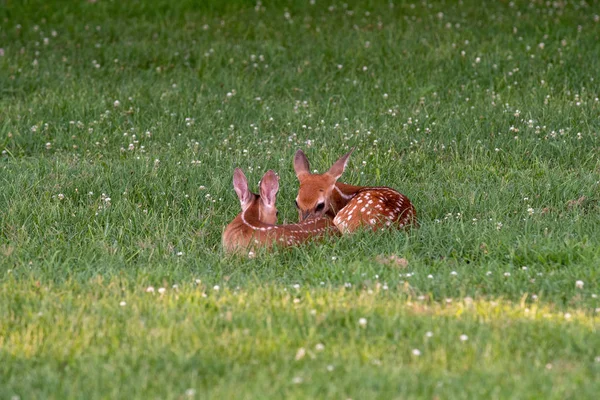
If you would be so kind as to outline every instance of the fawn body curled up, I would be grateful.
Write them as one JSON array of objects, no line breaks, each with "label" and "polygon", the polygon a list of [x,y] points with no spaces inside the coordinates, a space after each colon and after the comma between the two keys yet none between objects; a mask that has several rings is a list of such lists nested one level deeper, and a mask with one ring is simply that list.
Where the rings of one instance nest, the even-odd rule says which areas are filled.
[{"label": "fawn body curled up", "polygon": [[330,216],[338,229],[343,233],[349,233],[361,227],[368,227],[375,230],[390,226],[401,228],[411,225],[417,225],[416,210],[408,198],[394,189],[387,187],[364,187],[345,184],[337,181],[344,171],[352,151],[346,154],[336,161],[327,172],[320,174],[311,174],[308,158],[301,150],[297,150],[294,159],[294,168],[300,185],[296,203],[301,221],[311,218]]},{"label": "fawn body curled up", "polygon": [[248,188],[248,182],[241,169],[236,168],[234,172],[234,188],[240,201],[242,211],[226,228],[222,237],[223,246],[226,252],[246,252],[250,254],[259,247],[270,247],[275,244],[283,246],[292,246],[306,241],[312,238],[326,235],[340,233],[333,224],[331,218],[325,217],[310,219],[297,224],[276,225],[277,220],[276,197],[279,187],[279,177],[271,170],[266,172],[259,185],[260,191],[258,195],[251,192]]}]

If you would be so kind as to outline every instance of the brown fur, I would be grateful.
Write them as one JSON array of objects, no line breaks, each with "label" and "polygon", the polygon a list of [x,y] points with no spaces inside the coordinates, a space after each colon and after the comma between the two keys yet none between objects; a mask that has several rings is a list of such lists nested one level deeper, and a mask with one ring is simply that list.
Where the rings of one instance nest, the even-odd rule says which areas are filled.
[{"label": "brown fur", "polygon": [[[387,226],[395,226],[399,228],[417,224],[416,210],[408,198],[394,189],[386,187],[360,187],[337,182],[344,170],[351,152],[348,153],[335,162],[331,168],[323,174],[310,174],[308,160],[302,151],[297,150],[294,160],[294,168],[300,183],[298,195],[296,200],[300,219],[329,216],[334,218],[334,223],[342,233],[351,232],[363,226],[367,226],[374,230],[381,229]],[[323,204],[322,211],[317,208],[319,204]]]},{"label": "brown fur", "polygon": [[278,188],[278,178],[273,171],[268,171],[263,178],[260,185],[261,196],[248,191],[246,179],[241,170],[236,169],[234,176],[234,186],[240,200],[242,211],[226,228],[222,237],[223,246],[226,252],[234,252],[253,251],[260,247],[269,248],[275,244],[283,246],[290,246],[299,244],[313,238],[331,234],[339,233],[337,229],[333,224],[331,219],[327,217],[311,219],[298,224],[276,225],[277,213],[275,206],[275,198]]}]

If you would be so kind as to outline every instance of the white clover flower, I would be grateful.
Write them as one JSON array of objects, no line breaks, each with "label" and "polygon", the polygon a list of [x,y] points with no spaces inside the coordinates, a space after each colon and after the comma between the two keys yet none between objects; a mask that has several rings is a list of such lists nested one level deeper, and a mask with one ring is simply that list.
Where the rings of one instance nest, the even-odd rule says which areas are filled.
[{"label": "white clover flower", "polygon": [[153,286],[150,286],[146,288],[146,292],[149,293],[154,293],[155,290]]},{"label": "white clover flower", "polygon": [[365,318],[360,318],[358,322],[360,326],[364,328],[365,327],[367,326],[367,319]]},{"label": "white clover flower", "polygon": [[577,289],[583,289],[584,285],[584,282],[580,280],[577,280],[575,284]]},{"label": "white clover flower", "polygon": [[421,355],[421,351],[418,349],[413,349],[412,352],[413,355],[418,357],[419,356]]},{"label": "white clover flower", "polygon": [[315,345],[315,350],[321,352],[319,351],[323,351],[325,348],[324,344],[320,343],[319,343]]},{"label": "white clover flower", "polygon": [[160,294],[164,294],[166,292],[166,288],[162,287],[158,289],[158,293]]},{"label": "white clover flower", "polygon": [[295,360],[300,360],[305,357],[306,353],[306,350],[302,347],[297,350],[297,352],[295,356]]}]

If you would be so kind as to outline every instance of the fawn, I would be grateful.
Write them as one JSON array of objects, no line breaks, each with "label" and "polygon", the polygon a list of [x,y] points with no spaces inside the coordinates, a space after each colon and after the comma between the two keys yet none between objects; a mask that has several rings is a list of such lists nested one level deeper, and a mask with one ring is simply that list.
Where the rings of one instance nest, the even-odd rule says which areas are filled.
[{"label": "fawn", "polygon": [[387,187],[367,187],[355,186],[337,182],[344,171],[352,151],[346,154],[336,161],[327,172],[320,174],[311,174],[308,159],[300,148],[296,153],[294,159],[294,168],[300,183],[299,191],[296,200],[296,205],[301,221],[311,218],[326,216],[332,217],[335,225],[343,233],[350,233],[362,226],[367,226],[374,230],[393,225],[401,228],[412,224],[417,225],[416,210],[408,198],[394,189]]},{"label": "fawn", "polygon": [[241,205],[242,211],[226,228],[222,237],[222,243],[226,252],[248,251],[250,256],[254,255],[254,250],[258,247],[270,247],[274,244],[279,244],[283,246],[289,246],[301,243],[311,238],[339,232],[328,217],[315,218],[296,224],[276,225],[278,212],[275,206],[276,198],[279,187],[279,178],[272,169],[266,172],[259,185],[260,195],[252,193],[248,188],[248,182],[242,170],[237,167],[234,172],[233,184]]}]

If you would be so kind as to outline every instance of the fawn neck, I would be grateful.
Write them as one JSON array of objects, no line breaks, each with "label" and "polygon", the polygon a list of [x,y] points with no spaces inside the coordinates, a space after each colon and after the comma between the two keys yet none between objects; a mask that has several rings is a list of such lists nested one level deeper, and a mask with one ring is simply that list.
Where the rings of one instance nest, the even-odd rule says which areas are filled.
[{"label": "fawn neck", "polygon": [[344,207],[345,207],[350,200],[364,187],[345,184],[340,182],[336,182],[332,192],[331,199],[331,211],[333,216]]},{"label": "fawn neck", "polygon": [[273,229],[274,225],[262,222],[260,218],[260,209],[261,205],[260,205],[258,200],[254,200],[250,206],[244,210],[239,215],[241,222],[245,227],[255,231],[265,231]]}]

